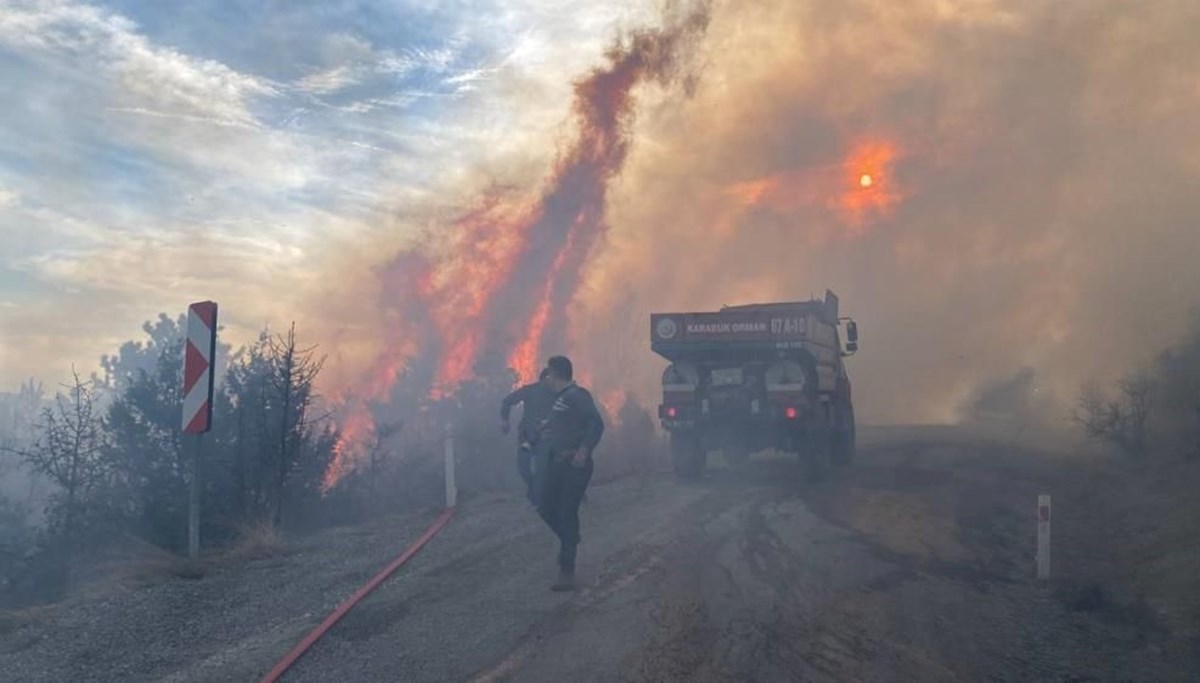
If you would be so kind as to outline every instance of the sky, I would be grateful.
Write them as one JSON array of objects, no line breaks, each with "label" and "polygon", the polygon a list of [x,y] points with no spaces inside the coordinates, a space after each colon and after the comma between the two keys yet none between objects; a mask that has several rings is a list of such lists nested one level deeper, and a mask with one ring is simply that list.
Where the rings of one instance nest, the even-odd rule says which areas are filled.
[{"label": "sky", "polygon": [[[504,249],[507,225],[537,233],[574,190],[569,171],[597,139],[605,143],[604,167],[565,220],[589,222],[585,245],[560,232],[575,257],[548,297],[556,333],[540,338],[536,353],[569,352],[601,393],[627,388],[652,407],[663,362],[648,352],[648,313],[816,295],[831,287],[859,323],[862,349],[849,363],[860,419],[879,422],[946,421],[981,385],[1031,369],[1045,391],[1067,397],[1087,378],[1109,380],[1148,361],[1182,334],[1200,300],[1200,116],[1199,4],[1192,3],[807,0],[559,2],[76,2],[0,0],[0,345],[0,391],[32,375],[53,383],[138,335],[141,322],[204,298],[219,301],[225,339],[238,343],[291,322],[330,356],[325,381],[335,395],[366,394],[390,360],[413,363],[417,324],[437,326],[442,350],[450,343],[430,297],[456,302],[478,273],[461,262]],[[598,105],[579,87],[621,70],[641,31],[656,31],[651,55],[670,59],[636,73],[609,132],[595,138]],[[503,291],[486,316],[537,316],[509,290],[556,266],[546,259]],[[409,276],[423,267],[441,277],[431,289]]]},{"label": "sky", "polygon": [[285,325],[292,319],[322,339],[341,328],[348,337],[371,321],[325,317],[340,307],[334,292],[359,283],[361,262],[412,237],[407,216],[416,206],[446,209],[499,173],[492,167],[526,145],[545,148],[514,163],[536,165],[554,152],[544,137],[564,120],[572,77],[598,58],[616,30],[645,12],[618,2],[564,12],[541,9],[540,3],[323,2],[314,3],[200,2],[87,4],[0,1],[0,88],[6,105],[0,113],[0,229],[5,245],[0,263],[0,387],[14,387],[25,375],[60,379],[72,363],[90,367],[160,311],[176,313],[197,299],[217,299],[228,339],[245,340],[267,324]]}]

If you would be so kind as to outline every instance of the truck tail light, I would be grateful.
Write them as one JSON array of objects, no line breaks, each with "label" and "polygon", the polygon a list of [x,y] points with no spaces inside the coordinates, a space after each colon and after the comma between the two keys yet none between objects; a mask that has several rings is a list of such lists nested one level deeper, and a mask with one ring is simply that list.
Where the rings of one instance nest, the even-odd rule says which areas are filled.
[{"label": "truck tail light", "polygon": [[785,409],[785,417],[788,419],[796,419],[798,415],[798,412],[796,408],[790,406]]}]

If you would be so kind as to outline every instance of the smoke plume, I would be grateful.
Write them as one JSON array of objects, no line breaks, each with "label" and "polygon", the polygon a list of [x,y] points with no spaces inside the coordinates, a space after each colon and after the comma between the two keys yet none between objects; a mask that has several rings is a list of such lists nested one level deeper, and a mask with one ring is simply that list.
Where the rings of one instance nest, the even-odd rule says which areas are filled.
[{"label": "smoke plume", "polygon": [[[1200,120],[1200,42],[1194,41],[1200,6],[1189,2],[999,3],[766,0],[751,3],[728,0],[627,37],[574,89],[574,131],[533,198],[502,187],[471,203],[455,225],[446,224],[384,268],[382,311],[395,323],[358,397],[381,400],[397,377],[445,390],[480,366],[513,366],[526,379],[548,352],[568,351],[602,397],[626,389],[653,406],[663,362],[648,349],[648,315],[653,311],[714,309],[723,304],[806,298],[831,287],[861,326],[861,351],[848,361],[858,416],[864,422],[949,421],[982,389],[1031,368],[1044,395],[1070,397],[1087,377],[1106,382],[1147,361],[1185,332],[1188,310],[1199,304]],[[649,81],[683,87],[636,89]]]},{"label": "smoke plume", "polygon": [[608,50],[606,64],[575,83],[573,116],[576,133],[557,158],[539,193],[529,200],[514,191],[496,188],[450,225],[430,232],[422,246],[398,256],[382,270],[383,306],[392,308],[400,325],[388,335],[393,340],[371,367],[346,419],[333,477],[344,471],[369,438],[372,428],[367,403],[385,399],[405,369],[432,368],[432,373],[409,372],[404,379],[424,386],[437,399],[475,374],[492,374],[511,367],[522,382],[534,379],[545,354],[567,351],[568,307],[576,298],[587,260],[609,228],[605,214],[610,185],[621,172],[631,149],[635,86],[648,81],[667,87],[680,77],[685,50],[707,28],[707,8],[702,5],[669,19],[664,27],[637,31]]},{"label": "smoke plume", "polygon": [[701,58],[706,65],[693,98],[638,118],[638,146],[628,161],[620,188],[609,196],[611,231],[574,308],[575,350],[598,377],[630,387],[653,406],[663,361],[649,353],[647,316],[656,310],[713,310],[723,304],[802,299],[831,287],[860,325],[863,347],[848,363],[859,418],[869,422],[948,421],[982,386],[1032,367],[1046,395],[1069,397],[1086,377],[1113,378],[1152,357],[1183,333],[1189,309],[1200,303],[1199,159],[1200,47],[1190,36],[1200,14],[1194,3],[831,2],[780,0],[714,6]]}]

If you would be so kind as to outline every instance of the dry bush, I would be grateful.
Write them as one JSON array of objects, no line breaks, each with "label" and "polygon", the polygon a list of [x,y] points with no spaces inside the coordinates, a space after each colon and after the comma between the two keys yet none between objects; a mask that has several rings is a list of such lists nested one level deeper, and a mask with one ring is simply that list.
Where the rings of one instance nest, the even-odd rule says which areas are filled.
[{"label": "dry bush", "polygon": [[239,562],[270,558],[288,554],[292,550],[281,533],[270,521],[262,521],[239,525],[234,542],[227,548],[213,555],[211,559],[214,563]]},{"label": "dry bush", "polygon": [[1080,426],[1086,437],[1104,442],[1116,447],[1121,453],[1131,458],[1143,458],[1147,453],[1150,435],[1149,420],[1154,398],[1154,383],[1147,375],[1135,374],[1122,380],[1116,384],[1114,392],[1108,392],[1093,383],[1086,384],[1081,390],[1072,419]]}]

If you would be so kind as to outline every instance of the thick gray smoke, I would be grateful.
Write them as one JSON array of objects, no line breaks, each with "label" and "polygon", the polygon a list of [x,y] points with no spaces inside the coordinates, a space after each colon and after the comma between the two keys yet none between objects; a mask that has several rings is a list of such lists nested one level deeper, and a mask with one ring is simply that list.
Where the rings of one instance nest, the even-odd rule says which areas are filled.
[{"label": "thick gray smoke", "polygon": [[[725,303],[802,298],[831,286],[863,330],[862,351],[850,361],[861,418],[872,421],[947,420],[984,385],[1030,367],[1048,393],[1069,398],[1084,378],[1107,380],[1151,359],[1183,332],[1189,310],[1200,302],[1200,227],[1200,132],[1199,43],[1200,5],[1186,2],[992,3],[779,2],[724,3],[714,10],[706,41],[705,68],[693,99],[660,107],[639,120],[639,139],[619,188],[609,196],[611,239],[595,260],[576,313],[577,342],[601,375],[631,386],[652,402],[661,362],[646,350],[646,316],[656,310],[715,308]],[[842,210],[859,177],[857,166],[872,167],[890,198],[858,224]],[[860,150],[891,149],[873,158]]]}]

